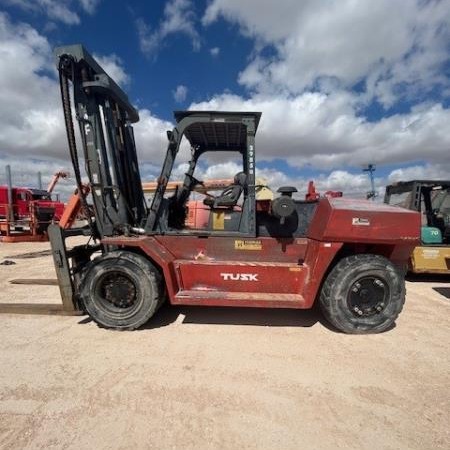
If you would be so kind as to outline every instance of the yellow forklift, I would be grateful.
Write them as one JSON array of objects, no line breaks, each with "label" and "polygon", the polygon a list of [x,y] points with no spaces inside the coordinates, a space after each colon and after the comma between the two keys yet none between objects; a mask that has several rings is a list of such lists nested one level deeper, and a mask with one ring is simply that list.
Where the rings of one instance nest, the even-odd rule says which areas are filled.
[{"label": "yellow forklift", "polygon": [[394,206],[398,206],[422,213],[421,245],[415,248],[410,260],[410,270],[415,273],[450,274],[450,180],[445,181],[437,180],[414,180],[392,184],[386,187],[384,202]]}]

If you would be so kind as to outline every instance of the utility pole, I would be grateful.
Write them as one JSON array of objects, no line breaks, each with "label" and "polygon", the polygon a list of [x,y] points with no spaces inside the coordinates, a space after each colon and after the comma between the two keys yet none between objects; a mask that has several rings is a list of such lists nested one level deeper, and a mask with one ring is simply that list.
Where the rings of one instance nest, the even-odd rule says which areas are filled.
[{"label": "utility pole", "polygon": [[376,168],[375,164],[368,164],[367,167],[363,168],[363,172],[368,172],[371,184],[371,191],[367,192],[366,197],[368,199],[372,199],[373,202],[378,195],[375,189],[374,174]]}]

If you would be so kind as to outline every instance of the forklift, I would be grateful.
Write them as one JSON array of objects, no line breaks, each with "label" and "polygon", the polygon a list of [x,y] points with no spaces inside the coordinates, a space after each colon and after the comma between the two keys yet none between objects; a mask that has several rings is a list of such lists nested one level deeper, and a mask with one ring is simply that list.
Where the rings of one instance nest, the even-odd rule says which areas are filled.
[{"label": "forklift", "polygon": [[414,273],[445,274],[450,275],[450,180],[412,180],[410,181],[401,181],[386,187],[384,202],[394,206],[398,206],[419,212],[422,218],[421,229],[421,243],[414,250],[410,258],[409,270]]},{"label": "forklift", "polygon": [[[90,243],[67,250],[65,237],[76,232],[52,225],[49,232],[63,304],[85,311],[99,326],[130,331],[144,325],[166,300],[174,305],[183,305],[309,309],[317,300],[326,318],[338,330],[348,333],[372,333],[385,331],[392,327],[405,302],[404,273],[410,254],[419,241],[419,213],[361,200],[325,197],[313,201],[297,200],[295,186],[280,187],[276,198],[257,200],[255,181],[256,135],[261,117],[261,112],[176,111],[174,129],[167,132],[167,150],[153,197],[147,206],[143,192],[132,124],[138,122],[139,116],[123,91],[80,44],[55,49],[69,150],[82,202],[87,207],[88,197],[84,195],[80,160],[84,161],[93,213],[89,221]],[[195,188],[206,183],[196,177],[196,166],[205,154],[241,160],[241,169],[219,195],[206,197],[205,204],[209,209],[207,226],[197,229],[186,226],[187,205]],[[174,192],[166,192],[183,138],[189,143],[190,158],[183,181]],[[81,136],[82,154],[78,153],[71,107],[72,100]]]}]

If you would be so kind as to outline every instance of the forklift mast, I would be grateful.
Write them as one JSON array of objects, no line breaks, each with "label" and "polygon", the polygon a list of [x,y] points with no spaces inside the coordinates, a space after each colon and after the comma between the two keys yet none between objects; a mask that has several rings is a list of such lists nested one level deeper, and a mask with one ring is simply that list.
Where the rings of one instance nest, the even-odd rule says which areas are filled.
[{"label": "forklift mast", "polygon": [[[100,239],[106,236],[125,232],[132,227],[141,227],[146,220],[146,207],[138,164],[132,124],[139,120],[138,113],[130,103],[126,95],[93,58],[80,44],[56,48],[55,53],[60,79],[61,93],[69,148],[79,193],[84,193],[72,117],[69,88],[69,80],[72,84],[76,116],[79,125],[86,171],[90,184],[96,221],[91,223],[92,232],[95,237]],[[86,207],[86,197],[83,195],[83,202]]]}]

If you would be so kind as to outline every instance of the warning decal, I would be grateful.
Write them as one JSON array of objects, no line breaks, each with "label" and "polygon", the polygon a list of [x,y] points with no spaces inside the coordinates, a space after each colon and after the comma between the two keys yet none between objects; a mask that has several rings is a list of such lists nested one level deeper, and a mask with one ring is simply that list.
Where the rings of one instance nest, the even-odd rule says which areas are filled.
[{"label": "warning decal", "polygon": [[262,250],[262,241],[258,240],[235,240],[235,249],[238,250]]}]

